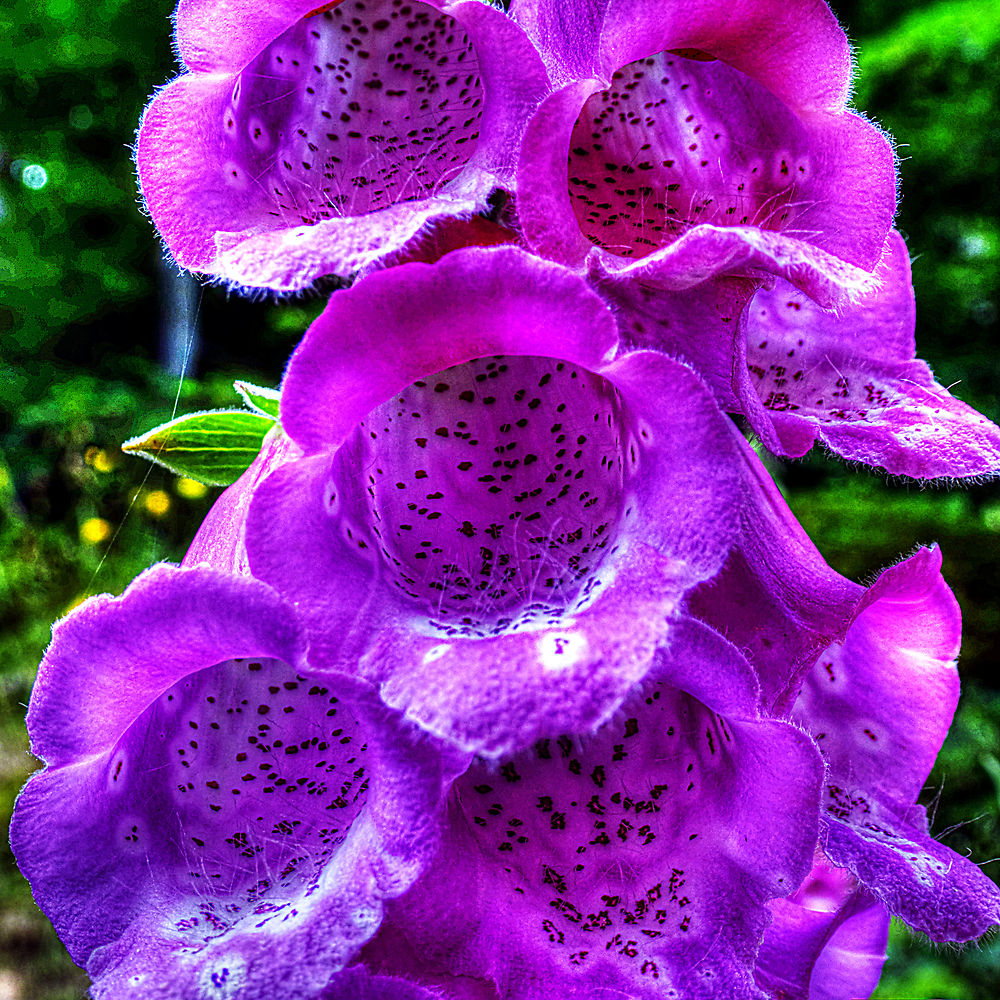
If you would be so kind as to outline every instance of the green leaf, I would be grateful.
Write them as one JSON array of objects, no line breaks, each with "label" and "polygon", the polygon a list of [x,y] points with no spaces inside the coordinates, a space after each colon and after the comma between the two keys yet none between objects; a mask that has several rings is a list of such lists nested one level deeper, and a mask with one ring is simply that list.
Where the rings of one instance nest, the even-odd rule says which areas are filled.
[{"label": "green leaf", "polygon": [[241,395],[248,406],[260,413],[278,419],[279,409],[280,394],[278,390],[254,385],[238,379],[234,384],[234,388]]},{"label": "green leaf", "polygon": [[178,417],[124,443],[121,450],[138,455],[165,467],[176,473],[209,485],[228,485],[235,481],[249,466],[258,455],[265,436],[276,424],[272,417],[244,410],[217,410],[193,413]]}]

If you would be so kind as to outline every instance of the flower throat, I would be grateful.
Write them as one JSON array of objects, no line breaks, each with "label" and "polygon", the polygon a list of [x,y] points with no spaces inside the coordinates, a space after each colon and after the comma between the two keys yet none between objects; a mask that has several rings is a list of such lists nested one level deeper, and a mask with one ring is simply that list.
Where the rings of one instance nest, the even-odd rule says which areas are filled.
[{"label": "flower throat", "polygon": [[491,357],[465,363],[416,382],[365,417],[348,449],[365,467],[366,506],[376,546],[397,587],[426,610],[434,624],[452,634],[492,634],[563,614],[597,587],[595,570],[613,547],[624,499],[623,410],[617,390],[603,378],[563,361],[534,357]]}]

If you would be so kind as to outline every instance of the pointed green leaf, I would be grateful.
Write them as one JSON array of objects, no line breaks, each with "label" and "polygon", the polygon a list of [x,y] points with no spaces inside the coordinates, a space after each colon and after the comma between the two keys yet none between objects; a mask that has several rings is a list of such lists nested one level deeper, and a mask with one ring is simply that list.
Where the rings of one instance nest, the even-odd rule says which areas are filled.
[{"label": "pointed green leaf", "polygon": [[234,388],[243,398],[247,405],[258,412],[277,419],[279,414],[279,408],[280,394],[278,390],[254,385],[238,379],[234,384]]},{"label": "pointed green leaf", "polygon": [[235,481],[249,466],[259,453],[264,437],[276,424],[272,417],[244,410],[219,410],[191,413],[174,419],[125,442],[122,451],[138,455],[163,466],[180,475],[211,485],[228,485]]}]

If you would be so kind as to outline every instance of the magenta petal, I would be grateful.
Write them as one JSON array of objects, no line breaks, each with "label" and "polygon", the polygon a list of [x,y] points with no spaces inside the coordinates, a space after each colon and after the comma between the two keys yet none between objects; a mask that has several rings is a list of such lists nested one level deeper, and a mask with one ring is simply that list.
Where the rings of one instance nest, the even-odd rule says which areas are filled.
[{"label": "magenta petal", "polygon": [[318,4],[310,0],[272,0],[264,7],[252,0],[179,0],[176,12],[176,33],[178,53],[184,64],[189,70],[207,73],[236,72],[294,23],[317,8]]},{"label": "magenta petal", "polygon": [[583,5],[572,0],[516,0],[514,15],[556,71],[556,78],[609,73],[645,53],[668,49],[687,49],[708,52],[748,73],[789,104],[804,111],[839,110],[846,104],[852,63],[846,37],[826,4],[785,3],[780,0],[738,0],[733,4],[714,0],[688,0],[682,5],[663,5],[651,0],[594,0]]},{"label": "magenta petal", "polygon": [[602,295],[615,311],[623,340],[631,346],[660,350],[689,364],[713,391],[721,409],[736,413],[743,407],[733,390],[733,360],[740,328],[740,319],[747,302],[760,285],[760,281],[748,278],[723,277],[706,281],[694,288],[678,292],[651,289],[643,283],[602,283],[599,287]]},{"label": "magenta petal", "polygon": [[775,484],[747,443],[741,441],[744,461],[743,500],[741,507],[741,537],[722,572],[702,587],[690,598],[690,609],[744,651],[757,670],[765,710],[780,716],[788,713],[808,673],[832,640],[843,636],[865,590],[832,571],[790,511]]},{"label": "magenta petal", "polygon": [[938,550],[923,549],[902,563],[884,572],[859,604],[844,640],[828,648],[806,680],[792,717],[815,734],[828,763],[825,848],[832,862],[851,870],[865,887],[895,914],[936,941],[963,941],[979,936],[1000,919],[1000,890],[977,866],[929,836],[923,807],[913,806],[948,730],[958,698],[958,676],[954,664],[961,636],[958,604],[940,576],[941,557]]},{"label": "magenta petal", "polygon": [[[379,522],[353,495],[352,471],[381,460],[354,457],[358,445],[345,446],[332,459],[322,454],[283,466],[260,486],[251,505],[247,537],[252,571],[294,601],[309,621],[313,654],[341,670],[356,669],[382,684],[383,698],[431,730],[466,748],[493,755],[511,752],[550,730],[589,731],[609,716],[628,690],[649,668],[657,649],[672,641],[672,615],[687,589],[716,572],[730,546],[735,492],[726,468],[732,461],[730,434],[693,374],[657,355],[638,353],[599,369],[638,416],[629,507],[604,569],[595,571],[582,598],[563,613],[533,611],[523,620],[513,611],[507,625],[470,631],[463,626],[446,630],[443,618],[420,627],[419,608],[386,579],[385,547],[393,517],[415,525],[440,546],[452,544],[456,524],[464,524],[471,554],[499,544],[472,526],[490,519],[487,509],[450,514],[445,493],[431,507],[449,514],[440,529],[403,509],[393,515],[389,496],[381,501]],[[290,391],[296,378],[318,386],[320,377],[304,351],[289,372],[288,413],[324,396]],[[440,492],[433,452],[422,447],[416,454],[429,473],[420,489]],[[586,540],[582,553],[604,540],[602,526],[592,540],[564,527],[563,552]],[[553,418],[537,408],[525,411],[545,425]],[[458,440],[456,458],[478,455]],[[674,399],[671,410],[658,405],[666,391]],[[552,370],[555,362],[545,361],[534,376]],[[577,517],[564,500],[562,517]],[[597,488],[584,480],[581,497]],[[407,268],[391,272],[403,280]],[[491,500],[484,488],[481,505]]]},{"label": "magenta petal", "polygon": [[358,966],[337,974],[315,1000],[440,1000],[439,994],[428,990],[421,986],[398,977],[372,975],[364,967]]},{"label": "magenta petal", "polygon": [[669,291],[683,291],[723,274],[758,276],[762,272],[783,277],[824,307],[843,307],[876,289],[877,281],[871,274],[802,240],[754,227],[701,225],[688,229],[672,243],[639,260],[632,261],[593,251],[590,267],[596,280],[640,282]]},{"label": "magenta petal", "polygon": [[890,911],[935,942],[963,942],[978,938],[1000,922],[1000,889],[976,864],[950,850],[928,834],[924,808],[915,805],[905,816],[874,806],[862,795],[851,795],[848,801],[839,789],[830,795],[828,810],[845,818],[832,820],[826,825],[824,849],[834,863],[848,868]]},{"label": "magenta petal", "polygon": [[420,723],[422,727],[462,747],[492,758],[509,753],[555,731],[590,732],[617,710],[626,692],[648,672],[660,647],[677,640],[670,613],[691,582],[691,573],[650,548],[637,546],[617,563],[615,584],[567,623],[484,640],[449,643],[407,635],[401,630],[384,638],[377,652],[386,678],[381,689],[384,700]]},{"label": "magenta petal", "polygon": [[955,663],[960,643],[960,613],[956,600],[940,574],[941,555],[938,549],[920,549],[911,558],[884,571],[858,604],[844,638],[828,647],[806,679],[791,716],[817,735],[835,781],[850,776],[851,785],[877,796],[880,800],[908,806],[920,794],[950,724],[958,699],[959,681]]},{"label": "magenta petal", "polygon": [[508,183],[527,111],[547,85],[544,68],[521,30],[493,6],[470,0],[357,5],[332,4],[312,13],[290,0],[269,7],[264,15],[246,0],[185,0],[178,13],[178,48],[191,60],[186,73],[159,92],[144,113],[135,156],[147,208],[178,263],[238,285],[297,291],[326,273],[348,277],[409,247],[430,224],[467,216],[483,209],[496,185]]},{"label": "magenta petal", "polygon": [[[811,864],[821,766],[813,742],[787,723],[720,716],[653,673],[612,720],[591,737],[541,739],[534,748],[491,767],[478,764],[454,786],[447,830],[436,865],[390,910],[385,931],[405,940],[429,970],[495,980],[499,995],[512,1000],[536,1000],[556,994],[581,999],[616,990],[633,997],[762,997],[751,979],[755,955],[768,918],[766,900],[799,883]],[[691,660],[691,671],[743,672],[738,654],[703,661],[694,647],[677,650],[679,658]],[[391,972],[398,952],[381,934],[365,952],[372,964]],[[746,690],[740,707],[751,716],[755,713],[755,696]]]},{"label": "magenta petal", "polygon": [[356,674],[372,637],[372,630],[393,611],[393,596],[381,591],[374,554],[357,531],[358,521],[347,512],[341,517],[339,488],[334,481],[332,456],[322,454],[287,464],[270,475],[254,494],[245,530],[251,571],[299,606],[300,613],[310,625],[310,654],[318,663]]},{"label": "magenta petal", "polygon": [[495,354],[551,356],[593,369],[611,359],[618,342],[613,318],[601,300],[574,273],[513,248],[499,247],[487,250],[472,249],[455,252],[434,265],[410,264],[368,276],[363,284],[336,294],[309,330],[290,361],[282,389],[281,420],[288,434],[308,453],[335,448],[369,411],[417,379],[466,361]]},{"label": "magenta petal", "polygon": [[[27,719],[33,753],[52,767],[68,765],[78,758],[109,752],[130,724],[158,697],[183,676],[237,655],[270,657],[296,664],[303,658],[303,641],[291,616],[278,613],[285,608],[270,588],[259,583],[229,578],[220,573],[202,569],[182,573],[175,567],[163,563],[146,571],[130,585],[125,599],[101,595],[90,599],[56,625],[32,694]],[[81,712],[82,704],[106,705],[99,713]],[[102,643],[95,648],[93,639],[100,634]],[[175,598],[165,603],[164,591]]]},{"label": "magenta petal", "polygon": [[205,565],[239,574],[249,574],[245,542],[246,519],[251,499],[264,478],[287,461],[300,456],[302,451],[277,427],[265,439],[259,455],[241,477],[221,494],[202,522],[184,557],[183,566]]},{"label": "magenta petal", "polygon": [[867,892],[859,891],[853,898],[842,921],[835,929],[815,964],[810,982],[809,1000],[840,1000],[844,997],[867,997],[874,991],[880,979],[886,956],[890,922],[889,913],[882,904]]},{"label": "magenta petal", "polygon": [[997,919],[1000,891],[977,867],[929,837],[922,809],[914,804],[950,724],[958,694],[958,679],[954,664],[960,632],[958,605],[940,576],[940,552],[927,548],[883,573],[867,591],[830,571],[795,520],[751,449],[745,447],[746,485],[743,508],[743,537],[721,575],[694,595],[688,606],[745,652],[760,677],[764,705],[779,715],[790,711],[792,720],[815,737],[828,763],[821,844],[833,865],[848,869],[867,890],[893,913],[937,940],[967,940],[983,933]]},{"label": "magenta petal", "polygon": [[567,156],[573,127],[586,100],[601,87],[600,81],[589,78],[570,82],[544,99],[527,123],[523,138],[522,159],[517,178],[518,217],[528,244],[534,252],[564,264],[573,265],[584,259],[592,246],[581,231],[567,189]]},{"label": "magenta petal", "polygon": [[817,440],[845,458],[884,468],[889,472],[921,479],[992,474],[1000,472],[1000,429],[937,383],[924,362],[914,359],[914,304],[908,255],[901,237],[892,233],[885,258],[877,269],[878,289],[837,313],[825,312],[799,292],[780,282],[773,290],[758,291],[744,317],[745,359],[737,359],[734,383],[744,411],[766,446],[775,453],[796,457],[805,453]]},{"label": "magenta petal", "polygon": [[18,862],[75,960],[92,974],[95,998],[139,995],[155,1000],[199,995],[213,987],[247,1000],[277,995],[312,997],[378,928],[383,901],[406,890],[434,850],[437,811],[447,779],[465,767],[386,710],[369,687],[347,677],[315,672],[305,659],[293,611],[264,584],[202,568],[184,569],[160,565],[143,574],[120,598],[94,598],[57,625],[28,710],[33,749],[47,761],[45,769],[33,776],[18,800],[10,834]]}]

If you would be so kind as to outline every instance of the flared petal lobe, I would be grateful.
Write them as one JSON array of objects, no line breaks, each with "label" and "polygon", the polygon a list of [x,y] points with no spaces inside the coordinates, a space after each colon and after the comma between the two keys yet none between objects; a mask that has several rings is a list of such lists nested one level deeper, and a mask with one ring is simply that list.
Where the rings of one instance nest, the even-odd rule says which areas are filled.
[{"label": "flared petal lobe", "polygon": [[259,487],[250,506],[247,540],[251,570],[295,602],[308,620],[314,654],[379,682],[386,701],[462,747],[493,756],[513,752],[547,731],[588,731],[607,718],[668,639],[675,610],[687,589],[718,571],[732,542],[736,511],[735,453],[728,428],[703,386],[689,370],[649,351],[614,360],[617,330],[609,310],[578,275],[512,248],[456,251],[435,265],[409,264],[391,269],[335,296],[293,357],[282,390],[282,425],[307,456],[282,467]]},{"label": "flared petal lobe", "polygon": [[772,995],[792,1000],[839,1000],[868,997],[876,987],[885,961],[890,919],[886,908],[864,890],[847,871],[832,866],[819,851],[814,866],[797,891],[789,898],[773,900],[770,905],[773,919],[766,932],[757,960],[757,982]]},{"label": "flared petal lobe", "polygon": [[795,521],[775,486],[748,446],[744,450],[748,479],[757,485],[744,493],[742,538],[724,570],[689,601],[692,611],[746,651],[760,678],[764,703],[774,714],[786,715],[814,736],[828,764],[822,815],[822,846],[832,865],[849,870],[858,883],[891,912],[938,941],[964,941],[981,935],[1000,920],[1000,890],[977,866],[929,836],[924,808],[915,804],[951,722],[958,697],[957,657],[960,633],[960,610],[940,574],[941,556],[937,549],[924,549],[884,572],[867,591],[832,572]]},{"label": "flared petal lobe", "polygon": [[618,315],[623,339],[631,346],[655,347],[687,362],[707,380],[723,410],[743,415],[769,452],[799,458],[818,442],[845,458],[918,479],[995,475],[1000,468],[1000,429],[937,383],[925,363],[915,358],[914,328],[915,306],[907,249],[900,235],[891,233],[884,257],[875,270],[879,288],[837,311],[825,310],[786,280],[775,279],[769,288],[750,276],[719,278],[682,291],[653,290],[643,283],[600,285],[602,294]]},{"label": "flared petal lobe", "polygon": [[845,458],[918,479],[995,475],[1000,471],[1000,429],[937,383],[925,363],[915,358],[913,333],[915,312],[908,253],[900,234],[893,233],[876,274],[880,288],[838,314],[825,311],[782,280],[772,289],[759,291],[746,310],[741,344],[745,343],[745,365],[738,352],[734,384],[743,409],[765,446],[776,453],[798,458],[817,441]]},{"label": "flared petal lobe", "polygon": [[957,854],[930,835],[924,807],[914,804],[950,726],[958,698],[958,677],[955,665],[961,633],[958,604],[940,576],[941,552],[924,548],[902,563],[885,571],[861,602],[844,641],[830,646],[808,678],[792,714],[814,731],[831,767],[825,797],[827,819],[826,850],[832,862],[847,868],[893,913],[936,941],[964,941],[980,936],[1000,920],[1000,889],[970,860]]},{"label": "flared petal lobe", "polygon": [[201,568],[183,570],[161,564],[139,577],[121,598],[95,598],[57,625],[28,710],[33,749],[48,765],[31,779],[18,800],[10,834],[18,862],[75,960],[91,973],[95,997],[169,998],[219,995],[246,1000],[277,995],[312,997],[378,928],[383,900],[406,889],[432,854],[446,758],[385,708],[368,688],[355,680],[310,672],[293,611],[262,583]]},{"label": "flared petal lobe", "polygon": [[261,13],[257,4],[235,0],[185,0],[178,11],[178,47],[190,70],[158,93],[144,114],[137,141],[137,164],[142,191],[153,220],[177,263],[237,285],[298,291],[327,273],[346,277],[409,246],[429,224],[469,216],[485,207],[490,193],[508,177],[526,113],[546,84],[540,61],[520,29],[498,10],[478,0],[345,0],[311,12],[308,4],[284,0]]}]

